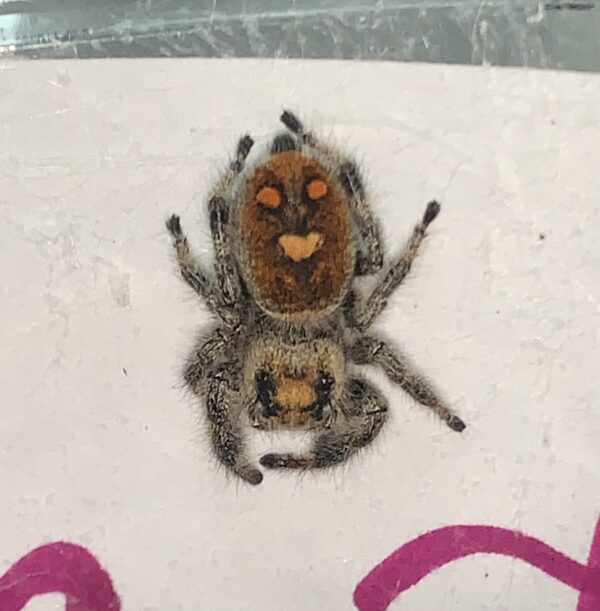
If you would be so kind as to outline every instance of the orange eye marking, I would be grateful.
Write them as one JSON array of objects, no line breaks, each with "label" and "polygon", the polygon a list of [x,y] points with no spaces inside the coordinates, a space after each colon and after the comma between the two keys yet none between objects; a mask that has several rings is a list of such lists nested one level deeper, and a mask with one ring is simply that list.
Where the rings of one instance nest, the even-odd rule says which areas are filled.
[{"label": "orange eye marking", "polygon": [[326,195],[328,191],[328,187],[326,182],[321,179],[312,179],[308,184],[306,190],[308,197],[312,200],[316,200],[320,199]]},{"label": "orange eye marking", "polygon": [[271,208],[278,208],[281,204],[282,199],[280,191],[277,188],[265,186],[260,189],[257,194],[257,199],[258,203]]}]

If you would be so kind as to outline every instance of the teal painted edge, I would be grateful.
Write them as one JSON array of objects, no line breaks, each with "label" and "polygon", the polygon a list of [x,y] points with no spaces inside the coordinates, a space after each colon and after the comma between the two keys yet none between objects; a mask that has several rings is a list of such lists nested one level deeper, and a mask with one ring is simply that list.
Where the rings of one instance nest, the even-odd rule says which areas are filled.
[{"label": "teal painted edge", "polygon": [[389,5],[377,2],[378,10],[369,9],[368,5],[336,9],[331,2],[313,2],[309,10],[272,10],[250,15],[233,10],[238,3],[229,3],[224,11],[185,7],[174,1],[160,4],[161,10],[143,8],[143,3],[76,3],[63,10],[64,2],[56,2],[44,5],[22,1],[0,0],[0,56],[36,58],[175,57],[247,57],[410,61],[600,71],[600,0],[576,2],[491,2],[443,4]]}]

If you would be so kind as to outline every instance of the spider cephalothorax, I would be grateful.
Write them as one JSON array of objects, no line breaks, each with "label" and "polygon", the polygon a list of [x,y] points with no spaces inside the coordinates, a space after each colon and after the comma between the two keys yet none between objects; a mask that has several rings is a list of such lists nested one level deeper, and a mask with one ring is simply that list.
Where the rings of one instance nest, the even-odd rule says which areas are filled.
[{"label": "spider cephalothorax", "polygon": [[347,195],[336,176],[322,163],[305,151],[287,150],[270,156],[254,170],[243,187],[237,218],[241,252],[240,261],[244,277],[257,303],[272,315],[294,319],[301,319],[310,313],[313,317],[331,312],[338,306],[351,278],[354,262],[354,249],[351,237],[352,227],[351,211],[347,201]]},{"label": "spider cephalothorax", "polygon": [[[254,142],[249,136],[242,137],[228,172],[218,184],[209,201],[210,223],[215,253],[214,273],[208,273],[192,256],[178,216],[173,215],[168,222],[182,276],[202,298],[219,322],[210,332],[200,338],[186,365],[184,376],[187,387],[205,401],[213,449],[221,464],[253,485],[261,482],[264,476],[245,452],[244,426],[266,430],[289,428],[312,430],[315,434],[312,449],[306,454],[265,454],[259,461],[265,467],[283,469],[325,468],[345,461],[378,436],[388,412],[387,402],[375,387],[347,366],[376,365],[415,400],[428,407],[457,432],[466,428],[462,420],[449,409],[425,379],[414,371],[407,358],[369,329],[409,271],[428,228],[439,212],[439,203],[430,202],[402,252],[383,271],[383,253],[378,225],[372,215],[357,165],[333,149],[318,142],[292,113],[285,111],[281,119],[290,132],[276,136],[267,154],[246,170],[245,163]],[[360,277],[375,274],[372,290],[366,292]]]},{"label": "spider cephalothorax", "polygon": [[288,339],[274,334],[260,338],[250,346],[245,360],[244,375],[244,387],[250,407],[249,414],[253,426],[261,429],[294,428],[314,429],[329,425],[334,415],[334,407],[341,395],[345,382],[345,362],[343,352],[338,344],[326,338],[299,339],[288,333]]}]

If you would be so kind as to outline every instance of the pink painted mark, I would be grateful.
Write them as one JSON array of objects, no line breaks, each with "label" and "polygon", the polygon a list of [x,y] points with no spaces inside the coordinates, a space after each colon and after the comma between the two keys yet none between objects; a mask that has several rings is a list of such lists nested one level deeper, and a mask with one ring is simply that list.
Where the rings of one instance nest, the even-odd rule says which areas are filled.
[{"label": "pink painted mark", "polygon": [[428,532],[406,543],[375,567],[357,586],[354,592],[354,602],[359,611],[385,611],[397,596],[417,583],[431,572],[452,561],[477,553],[499,554],[518,558],[538,568],[554,578],[579,591],[580,595],[576,611],[600,611],[600,520],[598,520],[589,555],[587,565],[577,562],[539,540],[516,531],[486,525],[455,525]]},{"label": "pink painted mark", "polygon": [[62,593],[66,595],[66,611],[120,611],[120,601],[112,585],[110,577],[91,553],[83,547],[70,543],[57,542],[39,547],[28,553],[11,566],[7,572],[0,578],[0,610],[5,611],[20,611],[35,595],[51,593]]}]

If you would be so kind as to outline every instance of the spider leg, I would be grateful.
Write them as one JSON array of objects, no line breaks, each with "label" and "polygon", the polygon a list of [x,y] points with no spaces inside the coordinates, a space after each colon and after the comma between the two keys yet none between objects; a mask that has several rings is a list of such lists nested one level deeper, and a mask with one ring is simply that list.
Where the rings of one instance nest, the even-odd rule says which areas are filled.
[{"label": "spider leg", "polygon": [[194,258],[190,250],[188,240],[181,227],[180,217],[176,215],[172,215],[166,222],[166,226],[171,235],[181,275],[188,284],[206,303],[211,312],[218,315],[224,322],[231,323],[231,318],[218,297],[217,297],[213,283],[201,264]]},{"label": "spider leg", "polygon": [[361,336],[350,348],[350,357],[355,363],[366,365],[378,365],[390,379],[401,387],[416,401],[428,407],[454,431],[461,432],[466,428],[465,423],[445,405],[427,381],[413,369],[405,356],[398,353],[385,342],[373,336]]},{"label": "spider leg", "polygon": [[312,449],[307,455],[270,453],[261,457],[260,462],[263,466],[274,469],[298,469],[327,468],[346,461],[362,448],[371,443],[380,431],[385,421],[387,413],[387,404],[380,394],[367,382],[354,378],[348,381],[343,401],[344,405],[331,427],[315,438]]},{"label": "spider leg", "polygon": [[210,224],[215,254],[216,286],[202,267],[191,254],[187,238],[182,230],[179,216],[173,214],[166,223],[167,228],[171,234],[182,276],[186,281],[205,301],[212,312],[216,314],[229,326],[234,326],[242,320],[243,302],[241,284],[230,242],[228,231],[230,206],[227,197],[235,179],[244,168],[245,161],[253,145],[253,140],[246,134],[238,143],[235,159],[231,163],[228,171],[218,184],[216,191],[209,201]]},{"label": "spider leg", "polygon": [[313,134],[305,130],[303,123],[300,120],[294,113],[288,110],[284,110],[280,117],[281,122],[285,125],[285,127],[298,137],[303,144],[314,146],[316,142]]},{"label": "spider leg", "polygon": [[218,327],[212,331],[210,335],[202,337],[197,344],[197,346],[187,360],[183,375],[185,381],[190,390],[196,394],[202,395],[204,391],[210,373],[214,371],[215,365],[224,360],[227,348],[236,343],[240,336],[240,326],[232,328],[226,328]]},{"label": "spider leg", "polygon": [[386,306],[389,298],[406,278],[417,255],[429,224],[435,219],[439,212],[441,206],[433,200],[428,205],[421,221],[414,229],[408,243],[398,259],[388,270],[377,284],[371,294],[363,301],[353,300],[352,307],[347,309],[347,314],[350,324],[362,332],[369,327]]},{"label": "spider leg", "polygon": [[239,420],[240,416],[236,390],[241,367],[238,361],[226,361],[227,350],[236,343],[240,336],[240,327],[233,329],[215,328],[211,334],[202,338],[188,360],[184,373],[184,378],[189,389],[196,395],[205,400],[213,450],[218,460],[227,468],[243,479],[253,484],[259,484],[262,480],[262,473],[252,465],[243,452],[242,428]]},{"label": "spider leg", "polygon": [[244,168],[246,159],[253,145],[253,139],[246,134],[238,142],[235,158],[231,163],[228,171],[219,183],[215,193],[210,199],[209,206],[210,226],[215,254],[215,266],[218,289],[223,303],[239,321],[242,317],[243,302],[241,281],[235,260],[235,256],[231,245],[230,224],[230,214],[231,204],[229,198],[230,192],[235,180]]},{"label": "spider leg", "polygon": [[261,483],[263,479],[262,472],[253,466],[245,453],[242,432],[239,419],[240,413],[235,408],[237,394],[234,387],[233,374],[236,363],[226,363],[221,366],[211,375],[207,385],[206,402],[207,412],[210,428],[213,451],[220,462],[229,470],[251,484],[256,485]]},{"label": "spider leg", "polygon": [[338,177],[349,198],[351,209],[355,220],[359,241],[361,246],[358,250],[356,255],[355,274],[359,276],[376,273],[383,267],[383,254],[380,227],[373,216],[367,201],[364,187],[359,170],[355,163],[351,161],[344,161],[339,166]]}]

